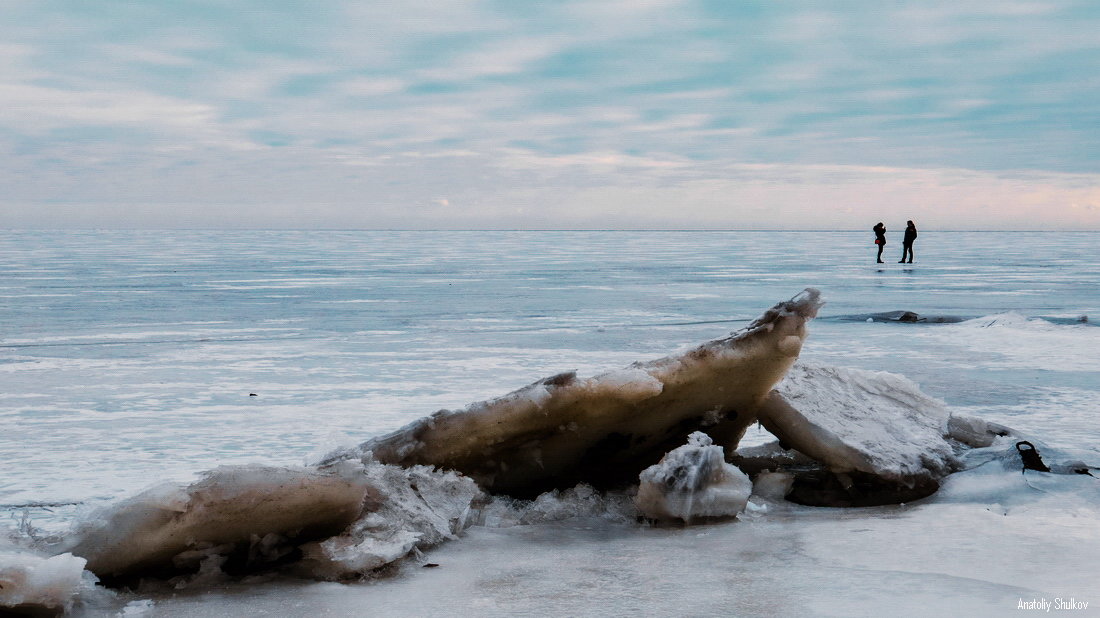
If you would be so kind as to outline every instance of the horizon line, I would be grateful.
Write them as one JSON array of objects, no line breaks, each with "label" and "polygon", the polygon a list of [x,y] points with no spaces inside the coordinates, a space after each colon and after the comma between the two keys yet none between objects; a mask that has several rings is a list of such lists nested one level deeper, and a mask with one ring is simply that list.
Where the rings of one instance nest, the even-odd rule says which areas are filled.
[{"label": "horizon line", "polygon": [[[813,233],[828,232],[862,232],[866,230],[847,228],[807,228],[795,229],[773,228],[547,228],[393,228],[321,227],[298,228],[290,227],[265,228],[228,227],[203,227],[28,227],[24,228],[10,227],[0,227],[1,232],[142,232],[190,231],[201,232],[612,232],[635,233],[686,232],[703,233],[758,232]],[[944,232],[951,233],[966,232],[989,233],[1061,233],[1084,234],[1100,232],[1100,228],[1092,229],[954,229],[921,228],[922,232]]]}]

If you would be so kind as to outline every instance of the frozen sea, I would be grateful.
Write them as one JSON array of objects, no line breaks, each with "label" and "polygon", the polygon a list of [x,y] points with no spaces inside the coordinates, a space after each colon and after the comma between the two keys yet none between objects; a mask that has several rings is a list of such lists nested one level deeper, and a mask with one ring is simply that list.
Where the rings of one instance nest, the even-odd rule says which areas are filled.
[{"label": "frozen sea", "polygon": [[[871,232],[736,232],[0,231],[0,513],[12,529],[24,519],[46,532],[59,532],[90,510],[163,481],[189,482],[199,472],[229,463],[302,464],[338,446],[353,445],[437,410],[498,396],[554,373],[575,369],[583,376],[680,351],[743,327],[764,310],[810,286],[820,289],[826,302],[801,353],[807,361],[904,374],[955,411],[1006,424],[1030,436],[1046,459],[1079,459],[1100,467],[1100,232],[921,232],[913,264],[899,264],[900,244],[892,231],[883,264],[875,264]],[[428,554],[440,569],[405,568],[384,580],[347,584],[276,580],[122,598],[118,602],[153,601],[129,611],[154,616],[555,615],[1007,615],[1031,600],[1089,602],[1073,615],[1100,613],[1100,479],[978,472],[955,474],[938,494],[917,504],[862,509],[782,508],[721,524],[665,530],[593,517],[506,528],[479,527]],[[890,321],[888,313],[905,310],[931,319],[915,324]],[[745,443],[769,441],[763,430],[751,429]]]}]

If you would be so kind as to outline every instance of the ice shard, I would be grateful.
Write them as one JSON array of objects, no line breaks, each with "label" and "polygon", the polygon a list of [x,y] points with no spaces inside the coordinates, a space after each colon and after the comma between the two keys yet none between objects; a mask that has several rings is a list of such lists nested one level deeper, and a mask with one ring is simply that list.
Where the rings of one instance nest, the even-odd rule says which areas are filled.
[{"label": "ice shard", "polygon": [[818,291],[810,287],[789,301],[779,303],[744,329],[722,339],[710,341],[684,353],[581,379],[573,371],[547,378],[499,398],[472,404],[458,411],[442,410],[392,433],[363,443],[356,451],[333,456],[330,461],[351,455],[404,466],[421,464],[459,471],[474,479],[486,491],[524,497],[585,482],[601,488],[635,483],[641,471],[656,462],[667,452],[683,444],[692,432],[703,429],[719,444],[732,448],[757,416],[757,410],[797,358],[806,335],[806,324],[822,305]]},{"label": "ice shard", "polygon": [[694,518],[732,517],[744,511],[753,488],[752,481],[742,471],[726,462],[722,448],[714,445],[710,437],[700,431],[688,436],[688,443],[671,451],[658,463],[642,471],[639,477],[640,483],[634,502],[640,513],[645,517],[656,520],[679,520],[689,524]]},{"label": "ice shard", "polygon": [[94,578],[84,571],[85,560],[67,553],[50,557],[11,547],[5,547],[5,543],[0,538],[0,615],[33,616],[50,616],[69,611],[80,594],[94,588]]}]

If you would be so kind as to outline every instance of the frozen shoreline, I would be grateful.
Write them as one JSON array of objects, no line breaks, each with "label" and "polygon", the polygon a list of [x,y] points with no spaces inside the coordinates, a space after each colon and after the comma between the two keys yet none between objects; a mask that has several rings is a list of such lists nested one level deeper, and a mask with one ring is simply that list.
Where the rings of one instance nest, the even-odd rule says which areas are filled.
[{"label": "frozen shoreline", "polygon": [[656,527],[591,515],[504,527],[472,526],[456,541],[436,548],[377,579],[356,583],[325,583],[262,575],[245,581],[207,581],[177,589],[155,586],[101,600],[72,614],[78,616],[116,616],[130,603],[135,616],[345,616],[368,610],[378,616],[512,615],[537,612],[555,615],[674,615],[873,616],[892,611],[908,615],[962,614],[980,616],[1006,615],[1020,602],[1074,598],[1091,604],[1081,615],[1092,615],[1096,555],[1100,552],[1098,481],[1092,477],[1030,474],[988,465],[952,476],[937,495],[914,504],[850,509],[807,507],[753,498],[767,509],[751,511],[737,521],[682,527]]},{"label": "frozen shoreline", "polygon": [[[1100,315],[1098,266],[1079,260],[1093,246],[1089,236],[942,233],[923,238],[923,262],[914,268],[868,268],[863,235],[829,234],[815,262],[791,251],[782,234],[426,234],[442,252],[404,244],[407,234],[152,234],[131,245],[98,235],[96,259],[84,260],[89,237],[55,233],[32,252],[7,254],[12,286],[0,300],[11,329],[0,342],[0,392],[10,439],[0,450],[10,464],[0,494],[3,504],[73,503],[28,509],[30,523],[54,532],[84,512],[145,488],[153,478],[189,484],[198,471],[225,465],[291,465],[403,425],[432,410],[483,400],[571,367],[583,376],[667,353],[745,324],[762,307],[813,282],[829,296],[828,316],[891,315],[901,309],[934,316],[986,316],[969,322],[931,324],[827,319],[814,324],[802,357],[815,363],[902,374],[956,412],[1008,425],[1033,438],[1047,461],[1098,458],[1095,424],[1097,327],[1076,317]],[[725,538],[723,555],[681,554],[665,538],[708,552],[690,530],[654,529],[615,519],[552,523],[564,511],[549,502],[523,516],[528,526],[500,529],[476,524],[462,539],[431,550],[421,559],[442,565],[428,570],[412,564],[394,577],[361,584],[250,583],[130,595],[107,601],[98,615],[114,615],[130,601],[156,600],[148,615],[248,615],[249,604],[294,615],[341,614],[375,603],[384,615],[404,615],[403,607],[470,609],[564,607],[573,613],[643,607],[637,597],[668,614],[683,606],[716,616],[733,606],[746,613],[843,615],[829,607],[851,608],[855,615],[898,613],[901,602],[953,613],[952,606],[986,616],[1016,611],[998,593],[1085,599],[1081,573],[1096,573],[1096,482],[1084,476],[1052,485],[986,464],[951,481],[931,498],[901,507],[838,510],[799,507],[791,512],[707,527],[704,539]],[[1022,256],[989,263],[987,252],[1006,245]],[[772,577],[786,563],[808,584]],[[766,532],[767,546],[743,537],[749,525]],[[753,427],[743,444],[765,443],[771,436]],[[648,565],[666,553],[675,570],[655,571]],[[515,516],[501,510],[482,523],[497,527]],[[163,245],[186,260],[159,258]],[[876,589],[857,584],[861,573]]]},{"label": "frozen shoreline", "polygon": [[1064,510],[1057,497],[998,510],[974,504],[936,503],[851,510],[840,516],[833,510],[804,507],[739,522],[687,528],[643,528],[587,518],[552,524],[506,528],[472,527],[461,541],[432,550],[425,558],[440,567],[427,569],[411,564],[393,578],[356,584],[279,581],[152,596],[161,615],[183,616],[354,615],[366,609],[377,616],[478,614],[625,615],[877,616],[890,612],[908,615],[953,615],[1000,616],[1015,611],[1019,600],[1069,598],[1087,601],[1095,586],[1093,565],[1100,549],[1094,526],[1100,515],[1095,505]]},{"label": "frozen shoreline", "polygon": [[[623,554],[638,577],[666,580],[668,564],[719,561],[714,544],[752,556],[753,568],[773,569],[772,561],[784,564],[800,578],[772,614],[798,610],[826,616],[881,611],[884,599],[870,598],[846,576],[862,574],[862,587],[907,585],[908,579],[946,578],[939,604],[903,591],[892,599],[935,607],[989,608],[990,599],[1011,591],[1019,598],[1061,598],[1064,589],[1085,584],[1086,578],[1038,576],[1032,572],[1044,554],[1033,543],[1042,536],[1020,526],[1057,527],[1051,545],[1060,559],[1100,544],[1100,537],[1079,538],[1100,513],[1097,480],[1078,464],[1061,464],[1068,454],[1036,438],[1055,471],[1015,475],[1022,465],[1012,445],[1022,436],[977,419],[951,420],[942,403],[926,396],[910,381],[890,374],[797,365],[759,410],[762,422],[841,481],[862,474],[857,484],[826,489],[857,501],[868,480],[912,486],[931,481],[942,490],[909,506],[833,509],[798,506],[784,498],[799,481],[803,464],[786,465],[782,454],[761,472],[769,449],[751,449],[755,481],[722,461],[722,449],[701,432],[642,474],[643,488],[636,500],[639,511],[615,497],[578,486],[527,502],[483,495],[469,479],[416,466],[406,469],[377,463],[368,449],[360,460],[336,458],[316,471],[262,467],[218,468],[190,488],[159,486],[90,517],[46,556],[8,552],[0,560],[0,600],[24,608],[69,608],[79,616],[125,611],[156,615],[193,604],[197,593],[203,611],[252,612],[265,602],[286,603],[319,590],[287,575],[339,581],[372,580],[377,588],[343,582],[325,605],[372,590],[407,587],[415,580],[434,581],[415,571],[453,556],[459,564],[482,551],[478,548],[449,552],[436,546],[447,539],[518,545],[501,552],[493,568],[516,569],[536,593],[522,598],[553,598],[548,611],[577,612],[565,591],[577,588],[585,575],[616,579],[619,569],[603,573],[591,562],[602,553]],[[945,540],[957,540],[960,527],[979,556],[995,535],[1033,551],[1023,558],[1016,547],[978,578],[967,575],[966,560],[955,554],[942,565]],[[462,586],[471,611],[535,611],[493,588],[481,593],[486,569],[467,566],[449,584]],[[750,349],[791,358],[790,328],[803,332],[802,316],[791,327],[774,329],[763,319],[747,330],[758,334],[737,354],[739,371],[753,373]],[[748,576],[748,589],[695,590],[690,599],[705,608],[745,602],[731,590],[754,595],[761,583]],[[840,610],[819,605],[821,565],[844,572],[827,585],[837,593],[861,591],[854,601],[832,601]],[[695,516],[738,516],[737,520],[665,529],[642,523],[640,515],[689,521]],[[417,594],[417,614],[442,614],[454,604],[439,596]],[[553,543],[555,550],[532,565],[526,543]],[[857,548],[838,526],[852,525],[846,532],[868,535],[870,546]],[[636,554],[656,551],[658,567],[642,566]],[[92,587],[88,570],[123,593]],[[557,546],[591,545],[582,560]],[[600,609],[602,613],[640,602],[634,597]],[[710,343],[682,357],[712,356]],[[503,423],[520,390],[504,398]],[[472,407],[482,424],[494,422],[479,405]],[[603,391],[585,388],[582,395],[602,402]],[[302,526],[329,532],[312,537],[298,531]],[[937,537],[934,544],[919,539],[918,528]],[[683,360],[671,357],[653,366],[678,366]],[[246,610],[232,608],[238,598],[251,599]],[[959,581],[969,582],[968,597],[956,590]],[[740,571],[712,565],[727,578]],[[444,440],[484,439],[451,433]],[[554,573],[549,583],[531,569]],[[701,428],[718,423],[704,413]],[[668,538],[680,541],[674,548],[661,546]],[[713,476],[720,485],[711,488],[703,478]],[[531,401],[539,409],[549,397]],[[744,429],[727,446],[734,449]],[[331,505],[318,511],[317,499]],[[1008,526],[994,522],[1013,516]]]}]

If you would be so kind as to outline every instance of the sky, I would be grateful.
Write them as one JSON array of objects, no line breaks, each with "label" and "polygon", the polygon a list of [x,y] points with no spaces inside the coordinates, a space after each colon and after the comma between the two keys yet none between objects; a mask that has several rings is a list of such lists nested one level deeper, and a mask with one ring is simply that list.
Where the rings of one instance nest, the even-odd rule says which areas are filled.
[{"label": "sky", "polygon": [[877,220],[899,230],[911,218],[923,229],[1019,229],[1100,230],[1100,7],[1095,0],[744,1],[716,0],[506,0],[118,1],[0,0],[0,228],[422,229],[869,229]]}]

